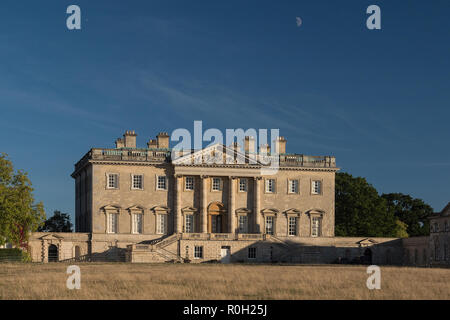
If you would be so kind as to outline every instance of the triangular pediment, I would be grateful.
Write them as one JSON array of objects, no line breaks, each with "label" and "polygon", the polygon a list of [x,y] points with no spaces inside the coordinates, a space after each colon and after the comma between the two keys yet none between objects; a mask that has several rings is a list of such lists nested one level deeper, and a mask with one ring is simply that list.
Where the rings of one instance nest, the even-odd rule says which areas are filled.
[{"label": "triangular pediment", "polygon": [[38,239],[45,240],[59,240],[64,238],[61,236],[59,236],[55,234],[47,234],[43,236]]},{"label": "triangular pediment", "polygon": [[151,209],[151,210],[155,212],[168,212],[171,210],[168,207],[164,206],[156,206]]},{"label": "triangular pediment", "polygon": [[120,206],[116,205],[106,205],[101,208],[102,209],[106,211],[111,210],[120,210],[121,208]]},{"label": "triangular pediment", "polygon": [[280,210],[278,210],[274,208],[264,208],[266,209],[262,209],[261,212],[264,215],[268,214],[272,214],[277,215],[279,211]]},{"label": "triangular pediment", "polygon": [[245,164],[262,165],[254,158],[250,157],[243,153],[235,150],[222,144],[218,143],[200,150],[190,153],[183,155],[171,162],[175,165],[196,165],[200,166],[211,165],[218,165],[222,164],[231,165],[238,165]]},{"label": "triangular pediment", "polygon": [[378,242],[374,240],[369,238],[366,238],[356,242],[358,244],[362,246],[367,245],[372,245],[377,243]]},{"label": "triangular pediment", "polygon": [[145,209],[144,207],[137,205],[135,205],[130,207],[126,210],[133,211],[144,211]]},{"label": "triangular pediment", "polygon": [[291,208],[283,212],[286,214],[296,215],[300,215],[301,213],[301,211],[297,209],[293,208]]},{"label": "triangular pediment", "polygon": [[197,212],[197,209],[193,207],[188,206],[183,208],[180,210],[184,213]]}]

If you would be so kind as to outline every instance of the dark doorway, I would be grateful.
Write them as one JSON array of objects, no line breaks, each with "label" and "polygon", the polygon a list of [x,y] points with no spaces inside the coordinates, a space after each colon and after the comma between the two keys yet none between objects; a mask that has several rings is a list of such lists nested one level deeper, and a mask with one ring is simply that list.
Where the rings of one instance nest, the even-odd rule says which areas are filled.
[{"label": "dark doorway", "polygon": [[372,264],[372,253],[371,249],[367,248],[366,248],[364,252],[364,263],[367,264]]},{"label": "dark doorway", "polygon": [[75,258],[78,259],[79,259],[81,255],[81,251],[79,246],[75,246]]},{"label": "dark doorway", "polygon": [[48,261],[51,262],[55,262],[59,261],[58,256],[58,249],[56,245],[52,244],[48,247]]}]

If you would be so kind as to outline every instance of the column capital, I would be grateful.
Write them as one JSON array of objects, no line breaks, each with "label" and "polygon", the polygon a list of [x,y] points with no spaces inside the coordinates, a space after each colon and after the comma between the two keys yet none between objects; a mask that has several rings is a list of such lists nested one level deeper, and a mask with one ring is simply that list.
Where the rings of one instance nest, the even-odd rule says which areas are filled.
[{"label": "column capital", "polygon": [[202,179],[205,179],[211,177],[208,175],[200,175],[201,180]]},{"label": "column capital", "polygon": [[238,179],[238,177],[236,176],[228,176],[229,179],[232,180]]},{"label": "column capital", "polygon": [[261,180],[264,178],[260,176],[254,176],[256,177],[251,177],[255,180]]},{"label": "column capital", "polygon": [[181,178],[184,176],[181,174],[174,174],[174,177],[177,178]]}]

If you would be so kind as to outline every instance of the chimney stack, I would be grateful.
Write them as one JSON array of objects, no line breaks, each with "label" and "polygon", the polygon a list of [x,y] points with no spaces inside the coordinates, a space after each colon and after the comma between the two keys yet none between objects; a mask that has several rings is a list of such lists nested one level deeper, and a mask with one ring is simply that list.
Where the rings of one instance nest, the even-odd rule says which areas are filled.
[{"label": "chimney stack", "polygon": [[160,132],[157,136],[157,148],[164,149],[168,149],[169,147],[169,142],[170,136],[165,132]]},{"label": "chimney stack", "polygon": [[147,147],[150,149],[156,149],[157,147],[157,140],[155,139],[150,139],[148,143],[147,142]]},{"label": "chimney stack", "polygon": [[125,148],[136,148],[136,137],[137,135],[134,130],[127,130],[124,135],[123,141],[124,139]]},{"label": "chimney stack", "polygon": [[244,150],[246,154],[251,154],[255,153],[255,140],[253,136],[246,136],[244,142]]},{"label": "chimney stack", "polygon": [[268,154],[266,155],[270,154],[270,146],[267,144],[264,144],[260,145],[260,154]]},{"label": "chimney stack", "polygon": [[285,154],[286,152],[286,144],[287,140],[284,137],[280,136],[279,138],[278,136],[276,140],[274,140],[275,144],[275,152],[279,154]]},{"label": "chimney stack", "polygon": [[116,148],[124,148],[124,142],[123,138],[118,138],[117,140],[116,138],[115,145],[116,143]]}]

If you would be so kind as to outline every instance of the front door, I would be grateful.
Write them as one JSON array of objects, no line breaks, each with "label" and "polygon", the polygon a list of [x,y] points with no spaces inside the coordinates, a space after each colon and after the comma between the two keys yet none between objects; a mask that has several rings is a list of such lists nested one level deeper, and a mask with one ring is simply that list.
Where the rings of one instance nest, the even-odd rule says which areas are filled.
[{"label": "front door", "polygon": [[230,263],[231,257],[231,251],[229,246],[222,246],[221,249],[221,263]]}]

